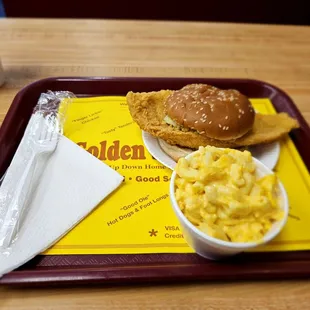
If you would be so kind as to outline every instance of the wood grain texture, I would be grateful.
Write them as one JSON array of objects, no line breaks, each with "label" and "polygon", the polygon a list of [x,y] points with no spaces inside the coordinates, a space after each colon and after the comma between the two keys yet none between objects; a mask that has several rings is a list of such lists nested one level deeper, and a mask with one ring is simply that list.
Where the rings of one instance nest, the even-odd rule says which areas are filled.
[{"label": "wood grain texture", "polygon": [[59,310],[84,309],[186,309],[194,310],[203,309],[213,310],[222,309],[228,310],[232,309],[245,310],[262,309],[279,310],[284,309],[288,310],[293,309],[309,309],[310,301],[309,283],[305,282],[277,282],[275,283],[223,283],[158,286],[109,287],[93,288],[88,287],[59,289],[60,288],[46,289],[4,289],[0,290],[1,304],[1,310],[21,309],[26,310],[41,309],[48,310],[55,309]]},{"label": "wood grain texture", "polygon": [[[310,27],[304,27],[172,22],[73,20],[46,20],[2,19],[0,23],[0,54],[6,74],[6,84],[0,88],[0,123],[2,122],[15,94],[25,85],[37,79],[53,76],[134,76],[234,77],[259,79],[277,85],[289,94],[302,112],[310,124]],[[60,310],[75,309],[275,309],[310,309],[310,283],[306,281],[276,281],[272,282],[240,283],[212,283],[162,286],[98,287],[31,289],[0,288],[0,309],[56,309]]]}]

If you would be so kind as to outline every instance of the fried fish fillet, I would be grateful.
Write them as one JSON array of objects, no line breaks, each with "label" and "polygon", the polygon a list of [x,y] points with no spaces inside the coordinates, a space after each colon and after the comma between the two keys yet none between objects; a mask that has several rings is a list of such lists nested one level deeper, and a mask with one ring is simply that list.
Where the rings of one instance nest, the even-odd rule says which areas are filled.
[{"label": "fried fish fillet", "polygon": [[163,103],[172,92],[171,90],[162,90],[157,92],[148,92],[140,93],[128,92],[126,97],[130,113],[133,119],[139,126],[143,130],[165,141],[171,145],[177,145],[193,149],[196,149],[200,146],[205,146],[209,145],[217,147],[234,148],[259,144],[269,143],[278,140],[294,129],[299,127],[298,122],[285,113],[281,113],[270,115],[256,114],[254,124],[252,130],[240,138],[233,140],[223,141],[209,138],[201,135],[197,132],[192,130],[181,130],[166,123],[162,120],[166,117]]}]

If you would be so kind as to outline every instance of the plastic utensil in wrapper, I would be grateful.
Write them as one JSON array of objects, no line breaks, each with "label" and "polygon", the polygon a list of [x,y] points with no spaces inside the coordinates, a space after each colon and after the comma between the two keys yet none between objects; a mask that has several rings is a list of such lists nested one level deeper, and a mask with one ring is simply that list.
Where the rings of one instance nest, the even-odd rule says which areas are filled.
[{"label": "plastic utensil in wrapper", "polygon": [[[68,105],[75,96],[73,93],[65,91],[53,92],[49,92],[41,94],[38,103],[35,107],[21,142],[9,167],[3,179],[0,189],[0,252],[9,254],[11,245],[18,237],[18,233],[23,221],[23,217],[26,213],[28,203],[31,199],[31,196],[39,181],[48,157],[55,151],[58,143],[59,137],[63,132],[63,128],[66,116]],[[42,164],[38,167],[38,158]]]}]

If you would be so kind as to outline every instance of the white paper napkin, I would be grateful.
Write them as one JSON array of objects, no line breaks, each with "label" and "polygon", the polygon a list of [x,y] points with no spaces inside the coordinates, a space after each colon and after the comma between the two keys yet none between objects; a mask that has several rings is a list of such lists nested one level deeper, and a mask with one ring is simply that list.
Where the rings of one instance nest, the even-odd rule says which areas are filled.
[{"label": "white paper napkin", "polygon": [[[69,231],[85,217],[104,199],[122,183],[123,179],[121,175],[70,140],[62,136],[59,141],[56,151],[50,156],[48,160],[42,160],[38,162],[37,169],[45,168],[39,182],[36,187],[18,233],[18,238],[12,246],[8,255],[4,253],[0,253],[0,277],[22,265],[51,246]],[[104,204],[100,207],[105,208]]]}]

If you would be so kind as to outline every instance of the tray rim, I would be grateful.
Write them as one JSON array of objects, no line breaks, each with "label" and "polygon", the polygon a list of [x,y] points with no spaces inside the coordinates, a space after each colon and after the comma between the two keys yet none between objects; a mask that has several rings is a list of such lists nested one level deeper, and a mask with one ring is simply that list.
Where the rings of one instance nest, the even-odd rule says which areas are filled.
[{"label": "tray rim", "polygon": [[156,80],[161,81],[184,81],[193,79],[197,80],[230,81],[243,82],[247,82],[253,84],[262,85],[267,88],[275,90],[280,94],[287,100],[292,104],[291,108],[295,114],[302,123],[302,127],[308,132],[306,133],[310,135],[310,126],[305,119],[300,111],[297,106],[287,92],[275,85],[271,83],[261,80],[257,79],[245,78],[235,78],[231,77],[227,78],[198,77],[154,77],[150,76],[140,77],[135,77],[101,76],[57,76],[53,77],[49,77],[37,80],[30,83],[21,88],[14,97],[12,102],[4,118],[0,128],[0,143],[2,135],[5,131],[11,117],[14,113],[18,102],[20,98],[32,88],[38,85],[44,84],[51,81],[70,81],[74,82],[93,81],[107,81],[112,80],[116,81],[125,82],[129,80],[134,81],[152,81]]},{"label": "tray rim", "polygon": [[193,79],[221,81],[222,80],[241,82],[247,82],[253,84],[258,84],[275,90],[293,104],[294,113],[298,115],[304,122],[310,135],[310,127],[307,122],[304,118],[301,112],[287,92],[275,85],[271,83],[261,80],[257,79],[243,78],[232,78],[234,77],[226,78],[198,77],[153,77],[149,76],[141,77],[129,77],[107,76],[83,76],[79,77],[73,76],[56,76],[54,77],[50,77],[37,80],[30,83],[21,88],[14,97],[12,102],[4,118],[0,128],[0,138],[1,136],[1,132],[5,129],[2,129],[6,124],[10,118],[14,111],[16,106],[17,101],[30,89],[37,85],[44,84],[51,81],[70,81],[74,82],[93,81],[104,81],[108,80],[121,81],[125,82],[126,80],[137,81],[137,82],[142,80],[145,81],[160,80],[169,82],[177,80],[180,81],[184,80],[184,81]]},{"label": "tray rim", "polygon": [[[222,279],[222,277],[206,275],[202,277],[195,273],[197,265],[184,265],[177,267],[182,269],[184,267],[184,274],[180,275],[175,274],[171,277],[161,273],[161,265],[155,273],[147,271],[150,265],[143,269],[144,275],[140,273],[136,274],[137,264],[125,270],[121,268],[117,270],[114,269],[110,275],[108,271],[109,267],[100,266],[96,268],[92,267],[92,275],[89,276],[90,270],[86,268],[75,269],[75,275],[71,272],[60,269],[53,272],[44,268],[40,270],[33,269],[25,270],[22,267],[0,278],[0,285],[20,285],[27,284],[38,285],[47,284],[90,283],[119,283],[149,281],[150,279],[154,282],[170,280],[172,281],[184,279],[189,280],[211,280]],[[290,103],[290,110],[298,119],[306,135],[310,138],[310,128],[300,111],[292,99],[285,91],[274,85],[261,80],[244,78],[223,78],[201,77],[128,77],[106,76],[97,76],[87,77],[88,76],[77,77],[71,76],[57,77],[58,76],[41,79],[33,82],[23,87],[15,96],[9,108],[0,128],[0,143],[4,138],[12,117],[14,117],[17,107],[20,101],[27,92],[36,86],[54,81],[61,82],[72,82],[111,81],[125,82],[129,80],[135,82],[143,81],[146,82],[159,81],[167,83],[175,81],[203,80],[241,82],[255,84],[274,90],[283,97]],[[273,270],[273,277],[286,278],[296,277],[299,278],[310,277],[310,251],[299,251],[299,253],[306,252],[306,259],[302,258],[297,260],[300,264],[301,260],[307,267],[308,272],[305,272],[304,265],[301,271],[293,270],[285,275]],[[258,270],[250,275],[245,273],[240,277],[251,280],[265,278]],[[179,256],[189,257],[193,254],[176,254]],[[44,256],[39,254],[38,258],[51,257],[52,255]],[[177,256],[172,253],[163,255]],[[145,256],[145,254],[127,254],[130,255],[141,255]],[[101,274],[97,278],[93,273]],[[233,279],[236,275],[232,274],[229,275]],[[292,264],[295,261],[287,261]],[[55,257],[64,255],[53,255]],[[72,255],[76,257],[82,255]],[[94,257],[99,255],[90,255]],[[186,273],[190,272],[191,276]],[[108,256],[103,254],[101,256]]]}]

